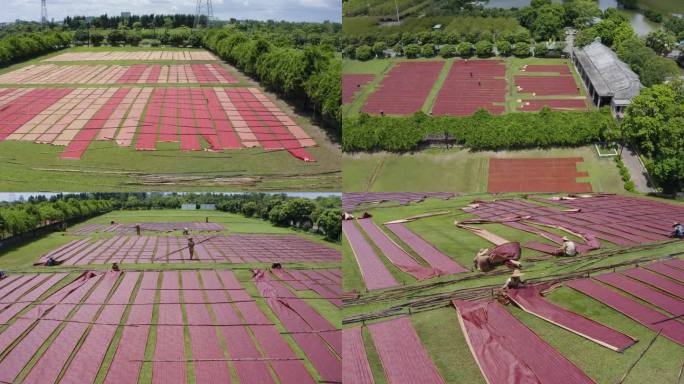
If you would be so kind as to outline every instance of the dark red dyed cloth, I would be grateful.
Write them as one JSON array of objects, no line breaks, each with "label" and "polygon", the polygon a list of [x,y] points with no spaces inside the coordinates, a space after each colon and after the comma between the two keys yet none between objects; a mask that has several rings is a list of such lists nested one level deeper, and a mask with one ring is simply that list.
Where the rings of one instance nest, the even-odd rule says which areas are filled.
[{"label": "dark red dyed cloth", "polygon": [[466,337],[472,353],[488,383],[496,384],[511,383],[520,383],[531,384],[536,383],[571,384],[594,383],[592,379],[529,329],[495,301],[468,302],[454,299],[453,303],[459,314],[461,326]]},{"label": "dark red dyed cloth", "polygon": [[668,317],[652,308],[631,299],[618,293],[613,290],[590,279],[581,279],[566,283],[566,285],[595,299],[609,306],[647,327],[655,332],[661,331],[662,335],[679,344],[684,346],[684,323],[674,320],[668,320]]},{"label": "dark red dyed cloth", "polygon": [[526,311],[552,323],[606,347],[620,352],[634,344],[636,340],[619,332],[585,317],[549,302],[540,295],[540,286],[529,286],[517,289],[508,289],[507,296],[521,308]]},{"label": "dark red dyed cloth", "polygon": [[510,260],[519,260],[521,255],[521,250],[520,243],[516,242],[510,242],[498,246],[491,250],[489,254],[489,260],[491,264],[497,265],[501,265],[505,264]]}]

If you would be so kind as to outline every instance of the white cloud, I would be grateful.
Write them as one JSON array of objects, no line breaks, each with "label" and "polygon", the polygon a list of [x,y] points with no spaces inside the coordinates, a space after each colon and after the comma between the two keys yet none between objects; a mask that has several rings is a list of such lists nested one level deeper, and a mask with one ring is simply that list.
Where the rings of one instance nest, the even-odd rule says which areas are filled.
[{"label": "white cloud", "polygon": [[[269,19],[299,21],[321,21],[326,20],[341,21],[341,0],[212,0],[213,9],[216,16],[222,19],[234,18],[243,19],[247,18],[264,20]],[[128,11],[135,14],[164,13],[195,13],[196,0],[47,0],[48,15],[50,19],[60,20],[69,15],[80,15],[97,16],[102,14],[117,15],[124,11]],[[0,21],[12,21],[16,19],[31,20],[38,20],[40,16],[40,2],[36,0],[5,0],[3,10],[0,14]]]}]

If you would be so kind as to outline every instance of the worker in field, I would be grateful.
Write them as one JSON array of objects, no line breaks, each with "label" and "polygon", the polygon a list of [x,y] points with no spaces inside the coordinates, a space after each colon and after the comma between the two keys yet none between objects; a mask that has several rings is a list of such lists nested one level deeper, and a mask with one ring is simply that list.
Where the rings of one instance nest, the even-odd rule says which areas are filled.
[{"label": "worker in field", "polygon": [[193,238],[191,237],[189,238],[188,239],[188,248],[191,261],[194,257],[194,248],[195,244]]},{"label": "worker in field", "polygon": [[186,226],[184,229],[183,227],[183,231],[182,234],[187,236],[188,234],[189,236],[189,230]]},{"label": "worker in field", "polygon": [[565,235],[562,239],[563,243],[561,247],[556,250],[556,254],[560,255],[561,256],[575,256],[577,255],[576,244],[568,238]]},{"label": "worker in field", "polygon": [[209,223],[209,218],[207,217],[209,216],[205,217],[205,223]]},{"label": "worker in field", "polygon": [[671,237],[683,239],[681,238],[684,238],[684,226],[679,222],[674,222],[673,227],[673,231]]},{"label": "worker in field", "polygon": [[523,280],[522,279],[523,274],[521,273],[519,269],[515,269],[512,274],[506,281],[503,287],[503,289],[515,289],[523,287],[525,284]]},{"label": "worker in field", "polygon": [[115,263],[112,264],[112,271],[118,272],[119,270],[120,272],[120,269],[118,265],[119,264],[115,262]]},{"label": "worker in field", "polygon": [[141,234],[141,226],[140,224],[136,224],[135,227],[137,236],[140,236]]},{"label": "worker in field", "polygon": [[511,269],[519,269],[523,267],[519,261],[521,254],[520,244],[517,242],[510,242],[499,245],[493,249],[481,249],[473,259],[474,269],[484,272],[488,272],[494,270],[496,267],[504,265]]}]

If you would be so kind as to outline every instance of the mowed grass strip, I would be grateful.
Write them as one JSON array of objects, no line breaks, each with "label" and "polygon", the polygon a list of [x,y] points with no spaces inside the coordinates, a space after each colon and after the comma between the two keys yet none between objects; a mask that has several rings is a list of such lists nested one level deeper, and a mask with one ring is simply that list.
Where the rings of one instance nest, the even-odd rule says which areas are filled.
[{"label": "mowed grass strip", "polygon": [[385,152],[357,154],[344,154],[342,160],[344,190],[355,191],[369,191],[378,192],[399,190],[409,192],[436,191],[451,191],[469,193],[487,192],[489,158],[549,158],[582,157],[584,162],[578,163],[577,170],[588,172],[589,176],[585,178],[577,178],[576,182],[590,182],[594,192],[603,192],[618,193],[624,190],[623,183],[612,158],[599,158],[592,146],[577,148],[559,148],[544,150],[493,151],[473,152],[463,149],[456,149],[433,148],[411,153],[396,154]]}]

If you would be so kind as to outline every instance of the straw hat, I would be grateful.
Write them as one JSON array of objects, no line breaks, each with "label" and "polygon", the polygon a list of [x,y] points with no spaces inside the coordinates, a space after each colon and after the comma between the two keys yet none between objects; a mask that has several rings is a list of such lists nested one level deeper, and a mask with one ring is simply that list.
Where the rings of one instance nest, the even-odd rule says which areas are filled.
[{"label": "straw hat", "polygon": [[562,241],[566,242],[570,240],[565,236],[563,236],[562,239]]},{"label": "straw hat", "polygon": [[512,274],[512,277],[517,278],[519,278],[523,276],[523,275],[520,271],[519,269],[515,269]]}]

